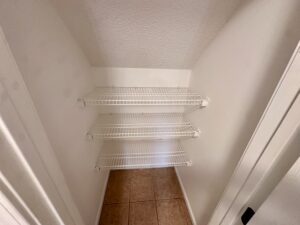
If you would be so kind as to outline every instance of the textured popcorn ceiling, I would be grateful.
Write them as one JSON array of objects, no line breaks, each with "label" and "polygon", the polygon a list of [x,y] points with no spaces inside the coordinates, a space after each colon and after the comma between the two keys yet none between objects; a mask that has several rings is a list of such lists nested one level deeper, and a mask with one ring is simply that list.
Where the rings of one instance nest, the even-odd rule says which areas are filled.
[{"label": "textured popcorn ceiling", "polygon": [[213,39],[235,10],[241,0],[131,0],[50,0],[53,2],[63,19],[89,59],[92,65],[97,66],[124,67],[167,68],[172,68],[183,69],[190,68],[196,62],[205,46]]}]

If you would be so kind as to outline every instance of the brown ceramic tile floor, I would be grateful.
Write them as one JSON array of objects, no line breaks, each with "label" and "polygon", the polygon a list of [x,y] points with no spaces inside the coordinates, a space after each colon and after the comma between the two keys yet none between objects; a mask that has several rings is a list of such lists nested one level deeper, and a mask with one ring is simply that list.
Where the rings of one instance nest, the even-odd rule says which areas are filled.
[{"label": "brown ceramic tile floor", "polygon": [[111,171],[108,182],[102,210],[99,225],[192,225],[177,177],[174,168],[161,168],[157,169],[125,170],[119,170]]}]

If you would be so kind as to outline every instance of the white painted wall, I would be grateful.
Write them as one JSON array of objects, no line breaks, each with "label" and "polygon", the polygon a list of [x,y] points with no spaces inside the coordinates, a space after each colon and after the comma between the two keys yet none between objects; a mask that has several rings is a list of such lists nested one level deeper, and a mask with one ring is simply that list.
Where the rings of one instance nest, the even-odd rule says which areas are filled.
[{"label": "white painted wall", "polygon": [[[210,221],[210,224],[222,224],[226,225],[230,224],[239,217],[241,212],[245,206],[251,206],[255,211],[263,199],[268,192],[273,188],[283,172],[285,167],[291,166],[290,161],[296,158],[293,148],[289,148],[291,136],[294,136],[293,131],[299,125],[300,105],[299,96],[296,101],[296,97],[299,93],[300,81],[300,56],[298,53],[300,45],[295,50],[295,51],[284,72],[252,136],[228,184]],[[278,163],[284,163],[279,168],[275,168]]]},{"label": "white painted wall", "polygon": [[194,163],[192,167],[182,168],[178,171],[188,196],[197,224],[207,224],[214,209],[259,119],[277,83],[285,68],[300,37],[299,14],[300,2],[296,0],[283,1],[279,0],[271,1],[251,0],[253,1],[245,1],[241,8],[237,11],[215,39],[206,49],[193,69],[190,84],[191,88],[200,91],[211,98],[211,103],[208,108],[200,112],[198,111],[191,114],[190,118],[195,125],[200,127],[202,131],[201,137],[185,143],[185,147]]},{"label": "white painted wall", "polygon": [[[82,225],[84,224],[68,188],[53,149],[50,143],[24,81],[10,50],[1,28],[0,30],[0,82],[1,96],[0,119],[2,122],[2,129],[5,137],[10,139],[10,143],[14,145],[9,148],[1,147],[0,180],[0,189],[18,209],[23,216],[27,215],[27,219],[30,224],[36,224],[31,217],[43,217],[43,221],[53,221],[53,216],[57,219],[58,214],[64,220],[66,224],[73,224]],[[26,207],[31,211],[38,209],[39,213],[34,216],[25,209]],[[42,205],[47,205],[46,210],[41,213]],[[54,207],[58,213],[49,213]],[[22,202],[28,205],[24,208]],[[12,142],[16,141],[18,147]],[[34,199],[32,196],[34,192]]]},{"label": "white painted wall", "polygon": [[127,87],[188,87],[190,80],[191,70],[167,69],[160,69],[138,68],[128,68],[106,67],[93,67],[93,78],[96,86],[104,86]]},{"label": "white painted wall", "polygon": [[[44,224],[55,224],[59,225],[70,224],[74,224],[69,214],[62,205],[55,201],[51,192],[54,188],[47,185],[44,178],[48,175],[44,170],[44,166],[38,165],[40,161],[37,155],[33,144],[30,137],[27,132],[20,117],[20,112],[17,111],[14,102],[11,98],[10,94],[0,84],[0,94],[1,98],[0,107],[0,149],[0,190],[14,205],[22,214],[27,220],[29,224],[35,225]],[[38,167],[41,171],[37,171]],[[53,199],[50,200],[49,195]],[[39,175],[45,175],[42,177]]]},{"label": "white painted wall", "polygon": [[49,3],[45,0],[12,1],[4,0],[0,2],[0,22],[13,53],[36,107],[54,150],[71,193],[86,225],[94,224],[98,209],[105,177],[94,170],[94,166],[98,153],[86,140],[84,136],[96,116],[96,112],[79,108],[76,104],[77,98],[93,88],[90,65],[59,17]]},{"label": "white painted wall", "polygon": [[[191,74],[191,70],[163,69],[135,68],[128,68],[106,67],[92,67],[93,73],[93,81],[96,86],[103,87],[107,86],[110,87],[177,87],[189,87],[189,83]],[[175,112],[182,112],[186,109],[183,107],[169,106],[163,107],[159,106],[155,107],[134,107],[130,106],[128,107],[124,106],[118,107],[114,106],[112,107],[98,107],[98,111],[102,113],[108,113],[112,112],[119,113],[157,113],[162,112],[166,113]]]}]

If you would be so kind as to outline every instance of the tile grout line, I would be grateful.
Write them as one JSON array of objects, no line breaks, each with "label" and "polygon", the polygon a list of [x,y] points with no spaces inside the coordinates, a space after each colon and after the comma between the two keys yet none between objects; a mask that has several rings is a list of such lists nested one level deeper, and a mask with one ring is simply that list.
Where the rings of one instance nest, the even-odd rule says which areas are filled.
[{"label": "tile grout line", "polygon": [[[157,201],[166,200],[185,200],[181,197],[175,197],[173,198],[169,198],[159,199],[155,200],[157,199],[151,200],[142,200],[130,202],[131,203],[136,203],[151,202],[155,201],[159,200]],[[127,202],[121,202],[119,203],[106,203],[105,205],[117,204],[124,203],[124,204]]]},{"label": "tile grout line", "polygon": [[154,180],[154,176],[151,172],[151,177],[153,189],[154,197],[154,201],[156,213],[157,224],[159,225],[158,211],[157,206],[157,202],[155,190]]},{"label": "tile grout line", "polygon": [[128,222],[127,220],[128,223],[127,224],[129,225],[130,221],[130,213],[131,215],[130,210],[131,205],[129,201],[128,212]]},{"label": "tile grout line", "polygon": [[129,203],[128,210],[128,222],[127,220],[128,223],[127,224],[129,225],[130,221],[130,216],[131,212],[130,214],[131,202],[131,187],[132,175],[130,175],[129,178],[129,201],[128,205]]}]

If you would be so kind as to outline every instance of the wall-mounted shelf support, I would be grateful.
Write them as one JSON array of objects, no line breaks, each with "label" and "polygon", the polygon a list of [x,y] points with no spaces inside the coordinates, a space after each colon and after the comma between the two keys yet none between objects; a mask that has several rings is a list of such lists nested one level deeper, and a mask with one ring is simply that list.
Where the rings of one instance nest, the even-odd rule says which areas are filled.
[{"label": "wall-mounted shelf support", "polygon": [[201,131],[198,127],[194,132],[193,138],[196,138],[200,136],[201,132]]},{"label": "wall-mounted shelf support", "polygon": [[201,100],[200,108],[204,108],[208,106],[210,102],[210,99],[207,97]]}]

